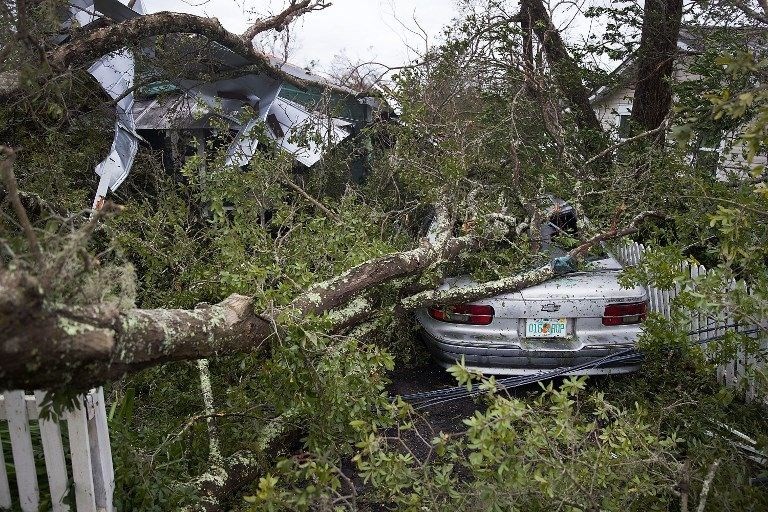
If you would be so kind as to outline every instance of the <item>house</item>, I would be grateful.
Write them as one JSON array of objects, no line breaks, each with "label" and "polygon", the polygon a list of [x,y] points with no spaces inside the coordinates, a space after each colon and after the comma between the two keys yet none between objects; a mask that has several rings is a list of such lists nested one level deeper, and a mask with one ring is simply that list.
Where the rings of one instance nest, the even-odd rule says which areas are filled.
[{"label": "house", "polygon": [[[361,95],[349,89],[332,84],[324,78],[293,65],[266,57],[261,66],[214,42],[203,41],[193,36],[172,36],[161,39],[171,52],[182,56],[196,55],[201,58],[184,61],[184,74],[171,81],[158,82],[135,90],[136,76],[142,74],[136,56],[127,50],[105,55],[88,69],[104,90],[116,103],[115,133],[110,154],[94,168],[99,180],[93,204],[97,210],[109,192],[117,189],[129,175],[141,142],[164,145],[166,139],[177,140],[182,133],[191,134],[200,142],[196,151],[205,151],[204,139],[215,130],[229,129],[234,135],[227,151],[227,164],[246,166],[257,150],[260,133],[274,140],[276,145],[292,155],[301,166],[310,167],[316,164],[325,152],[357,132],[376,117],[384,103],[372,95]],[[103,17],[120,21],[144,15],[143,0],[71,0],[69,10],[63,11],[61,21],[63,29],[73,25],[84,27]],[[170,165],[178,164],[184,159],[186,149],[171,143]],[[152,63],[160,40],[149,41],[144,52]],[[62,43],[66,38],[60,37],[57,42]]]},{"label": "house", "polygon": [[[297,78],[296,84],[258,72],[244,72],[217,81],[183,80],[157,82],[139,89],[132,111],[138,133],[153,146],[164,150],[166,168],[178,167],[185,156],[182,139],[196,138],[198,145],[198,154],[206,151],[205,140],[225,126],[234,134],[234,141],[228,149],[227,163],[240,166],[247,165],[258,145],[258,133],[269,138],[285,151],[293,155],[297,163],[306,168],[316,165],[326,151],[359,132],[364,127],[375,120],[384,103],[372,95],[361,95],[351,90],[328,82],[325,78],[293,65],[273,59],[273,65],[287,75]],[[256,128],[263,125],[263,132]]]},{"label": "house", "polygon": [[[768,33],[765,29],[692,26],[682,26],[677,45],[678,52],[673,72],[673,90],[678,98],[683,88],[707,90],[706,78],[697,72],[700,66],[706,63],[713,65],[715,56],[727,51],[764,49],[768,40]],[[726,179],[730,176],[743,176],[748,167],[744,146],[739,139],[740,130],[732,123],[712,121],[695,127],[687,153],[692,164],[720,179]],[[634,56],[630,56],[609,75],[608,84],[594,90],[590,100],[598,118],[605,129],[621,140],[629,136],[630,128],[629,124],[636,79],[636,64]],[[756,155],[752,165],[766,165],[766,155]]]}]

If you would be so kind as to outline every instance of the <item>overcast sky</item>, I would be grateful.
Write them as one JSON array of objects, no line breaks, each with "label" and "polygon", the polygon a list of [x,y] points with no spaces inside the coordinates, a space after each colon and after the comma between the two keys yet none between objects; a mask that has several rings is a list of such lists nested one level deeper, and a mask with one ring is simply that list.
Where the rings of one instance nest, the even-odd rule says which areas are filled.
[{"label": "overcast sky", "polygon": [[[325,10],[307,14],[293,25],[292,37],[295,49],[290,55],[290,60],[296,64],[304,66],[315,60],[320,69],[328,68],[335,55],[344,54],[353,62],[374,60],[390,65],[399,65],[416,56],[408,51],[408,46],[424,47],[423,38],[411,32],[418,30],[414,18],[427,34],[430,43],[436,42],[443,27],[458,15],[454,0],[333,0],[333,5]],[[287,2],[280,0],[143,0],[148,13],[167,10],[216,17],[227,29],[239,33],[243,32],[255,15],[248,15],[249,11],[259,13],[277,12]]]}]

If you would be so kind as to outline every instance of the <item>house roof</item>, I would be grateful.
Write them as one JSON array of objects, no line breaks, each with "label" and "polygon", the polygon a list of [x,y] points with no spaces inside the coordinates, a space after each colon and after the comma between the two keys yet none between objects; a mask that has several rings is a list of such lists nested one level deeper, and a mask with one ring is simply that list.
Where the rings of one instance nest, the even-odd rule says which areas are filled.
[{"label": "house roof", "polygon": [[[715,26],[683,25],[680,30],[677,45],[678,56],[683,55],[699,55],[705,51],[708,46],[728,36],[732,39],[734,33],[739,34],[745,46],[753,48],[757,47],[768,48],[768,29],[761,27],[735,27]],[[608,83],[593,90],[589,100],[592,104],[597,103],[621,87],[630,84],[636,75],[636,52],[633,52],[608,75]]]}]

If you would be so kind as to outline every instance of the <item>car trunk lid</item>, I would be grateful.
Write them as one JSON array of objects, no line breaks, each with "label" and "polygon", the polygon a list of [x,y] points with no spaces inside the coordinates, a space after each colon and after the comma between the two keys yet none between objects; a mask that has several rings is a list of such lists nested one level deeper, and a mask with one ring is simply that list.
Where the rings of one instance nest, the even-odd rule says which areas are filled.
[{"label": "car trunk lid", "polygon": [[[606,306],[610,304],[640,302],[648,299],[643,287],[622,288],[617,281],[618,270],[593,270],[593,271],[573,273],[515,292],[504,293],[489,299],[475,301],[479,304],[491,304],[495,310],[495,317],[499,319],[540,318],[602,318]],[[470,285],[473,281],[467,278],[458,278],[446,283],[448,287]]]},{"label": "car trunk lid", "polygon": [[640,287],[626,289],[621,287],[617,280],[618,271],[600,270],[570,274],[517,292],[503,294],[497,297],[501,302],[501,306],[495,313],[500,318],[591,318],[602,317],[607,304],[640,302],[646,299],[645,290]]}]

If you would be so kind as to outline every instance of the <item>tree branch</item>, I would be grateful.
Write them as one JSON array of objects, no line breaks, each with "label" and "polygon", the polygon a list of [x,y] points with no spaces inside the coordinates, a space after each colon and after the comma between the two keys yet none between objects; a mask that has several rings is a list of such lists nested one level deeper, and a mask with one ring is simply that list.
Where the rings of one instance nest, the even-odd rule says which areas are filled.
[{"label": "tree branch", "polygon": [[140,41],[150,37],[178,33],[197,34],[219,43],[236,53],[267,69],[274,69],[266,56],[255,50],[251,44],[237,35],[226,30],[217,19],[182,13],[159,12],[126,20],[76,37],[71,41],[56,48],[50,52],[49,61],[56,68],[81,67],[109,53],[120,50],[126,46],[126,41]]},{"label": "tree branch", "polygon": [[700,494],[697,512],[704,512],[706,505],[707,498],[718,467],[720,463],[720,459],[716,459],[711,465],[703,483],[702,489]]},{"label": "tree branch", "polygon": [[746,2],[738,0],[731,0],[730,3],[743,13],[748,17],[760,22],[768,24],[768,0],[758,0],[760,5],[764,13],[760,13],[751,8]]},{"label": "tree branch", "polygon": [[521,10],[518,19],[524,20],[523,28],[532,27],[544,49],[547,59],[551,66],[556,83],[575,110],[577,125],[582,129],[586,129],[602,134],[602,127],[589,101],[589,91],[583,84],[579,67],[570,55],[559,32],[552,22],[542,0],[521,0]]},{"label": "tree branch", "polygon": [[610,154],[617,149],[623,146],[643,139],[652,135],[654,135],[667,128],[669,119],[668,117],[667,119],[654,129],[648,130],[629,138],[621,140],[617,143],[610,146],[596,155],[588,159],[584,164],[586,166]]},{"label": "tree branch", "polygon": [[286,176],[282,179],[288,186],[298,193],[322,212],[330,219],[338,223],[342,220],[334,213],[316,199],[310,195],[301,187],[290,179],[290,178]]},{"label": "tree branch", "polygon": [[331,3],[324,0],[292,0],[287,8],[278,14],[262,20],[257,20],[241,36],[249,45],[256,35],[269,30],[281,31],[291,22],[295,19],[309,12],[326,9]]},{"label": "tree branch", "polygon": [[42,253],[36,234],[20,198],[18,187],[13,168],[16,157],[16,153],[12,148],[0,145],[0,173],[8,194],[8,198],[13,208],[17,218],[27,239],[32,254],[39,269],[43,268],[45,262]]},{"label": "tree branch", "polygon": [[[531,286],[545,282],[559,275],[551,262],[534,269],[513,276],[470,286],[464,286],[440,290],[427,290],[410,296],[401,301],[401,306],[405,309],[411,310],[436,304],[444,305],[468,302],[501,294],[518,291]],[[641,221],[649,217],[665,217],[662,213],[655,211],[648,211],[639,214],[633,218],[627,226],[621,229],[615,228],[594,236],[571,251],[569,255],[573,263],[578,263],[588,252],[592,247],[604,241],[619,238],[636,232]]]},{"label": "tree branch", "polygon": [[[275,329],[275,322],[270,314],[256,314],[252,297],[233,295],[218,304],[202,309],[189,310],[167,309],[132,309],[120,312],[115,306],[102,304],[85,307],[70,307],[49,303],[38,278],[21,272],[0,271],[0,388],[21,388],[52,389],[69,386],[86,387],[155,365],[171,361],[197,359],[242,352],[257,352],[265,346]],[[427,243],[411,251],[391,254],[365,262],[332,279],[314,286],[296,298],[287,308],[274,312],[274,318],[300,322],[308,315],[321,315],[338,309],[377,286],[397,278],[422,272],[439,259],[458,254],[461,243],[444,243],[440,252]],[[349,326],[350,318],[360,320],[360,306],[339,311],[331,320],[334,325]],[[441,221],[439,225],[450,234],[452,223]]]},{"label": "tree branch", "polygon": [[594,236],[568,253],[573,258],[582,258],[592,247],[601,242],[622,237],[637,232],[639,224],[644,220],[650,217],[667,218],[661,211],[654,210],[652,211],[644,211],[635,216],[626,227],[619,229],[615,227],[612,229]]}]

